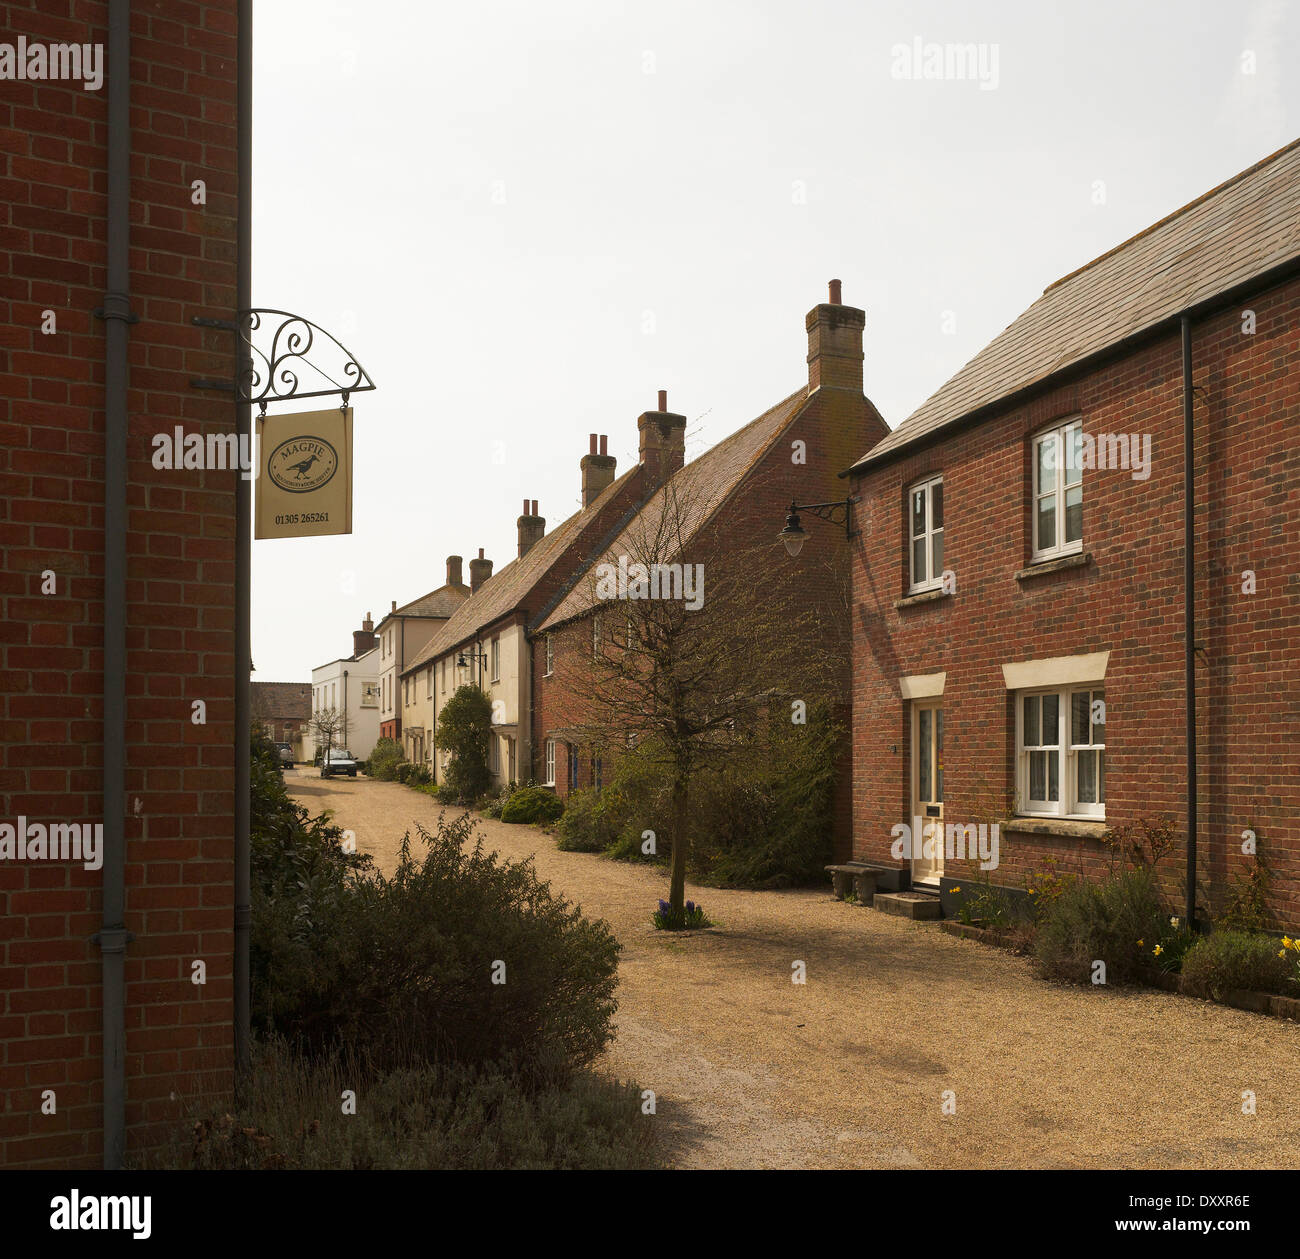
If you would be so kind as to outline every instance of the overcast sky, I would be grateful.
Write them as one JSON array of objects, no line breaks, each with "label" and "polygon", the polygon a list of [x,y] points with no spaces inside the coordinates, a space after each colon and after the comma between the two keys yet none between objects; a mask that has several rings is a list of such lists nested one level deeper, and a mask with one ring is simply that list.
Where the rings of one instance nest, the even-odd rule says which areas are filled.
[{"label": "overcast sky", "polygon": [[[1300,45],[1300,6],[1281,0],[1224,2],[894,3],[828,0],[456,4],[410,0],[258,0],[255,6],[254,304],[298,311],[340,336],[379,385],[355,398],[354,532],[348,537],[254,542],[253,653],[256,680],[308,680],[311,667],[350,653],[353,628],[442,584],[447,554],[485,552],[500,568],[514,556],[520,500],[533,497],[552,528],[579,506],[579,462],[590,432],[607,433],[621,471],[637,458],[636,416],[666,387],[671,409],[687,414],[690,459],[806,382],[804,316],[839,276],[846,303],[866,308],[866,391],[894,427],[1054,281],[1300,135],[1294,52]],[[984,81],[902,79],[896,45],[984,44]]]}]

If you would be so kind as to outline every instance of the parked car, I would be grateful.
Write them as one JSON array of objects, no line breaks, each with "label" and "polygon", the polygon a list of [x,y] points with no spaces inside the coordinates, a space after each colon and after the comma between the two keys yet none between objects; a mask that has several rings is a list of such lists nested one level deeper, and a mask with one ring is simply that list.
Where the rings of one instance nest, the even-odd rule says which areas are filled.
[{"label": "parked car", "polygon": [[276,744],[278,752],[281,766],[294,767],[294,755],[292,745],[286,742],[282,742]]},{"label": "parked car", "polygon": [[342,749],[330,749],[323,756],[321,767],[321,777],[325,778],[340,774],[346,774],[350,777],[356,778],[359,764],[349,751]]}]

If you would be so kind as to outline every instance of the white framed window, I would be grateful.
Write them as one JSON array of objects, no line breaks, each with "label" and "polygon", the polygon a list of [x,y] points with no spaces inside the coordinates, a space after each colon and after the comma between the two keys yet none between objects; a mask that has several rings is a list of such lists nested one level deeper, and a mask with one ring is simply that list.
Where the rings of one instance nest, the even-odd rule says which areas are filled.
[{"label": "white framed window", "polygon": [[555,656],[553,635],[547,634],[545,637],[545,676],[551,676],[554,670],[554,656]]},{"label": "white framed window", "polygon": [[1082,551],[1082,421],[1076,419],[1040,434],[1032,440],[1032,556],[1035,561]]},{"label": "white framed window", "polygon": [[499,637],[493,637],[491,641],[490,655],[491,667],[491,679],[494,683],[500,680],[500,641]]},{"label": "white framed window", "polygon": [[943,568],[943,547],[944,529],[942,476],[935,476],[912,487],[909,493],[908,517],[909,521],[910,589],[914,592],[937,588],[941,583]]},{"label": "white framed window", "polygon": [[1020,812],[1025,815],[1093,819],[1105,818],[1105,703],[1103,686],[1096,684],[1017,692],[1017,783]]},{"label": "white framed window", "polygon": [[554,740],[548,739],[545,743],[545,785],[555,786],[556,745]]}]

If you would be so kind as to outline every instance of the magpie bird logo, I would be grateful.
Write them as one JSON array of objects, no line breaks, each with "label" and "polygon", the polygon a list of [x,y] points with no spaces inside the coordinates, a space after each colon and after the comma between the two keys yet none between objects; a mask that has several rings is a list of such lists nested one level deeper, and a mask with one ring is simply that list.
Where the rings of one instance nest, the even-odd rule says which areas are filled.
[{"label": "magpie bird logo", "polygon": [[291,493],[305,493],[321,488],[332,479],[338,469],[338,455],[331,444],[317,437],[299,436],[283,442],[273,450],[268,460],[268,474],[277,486]]}]

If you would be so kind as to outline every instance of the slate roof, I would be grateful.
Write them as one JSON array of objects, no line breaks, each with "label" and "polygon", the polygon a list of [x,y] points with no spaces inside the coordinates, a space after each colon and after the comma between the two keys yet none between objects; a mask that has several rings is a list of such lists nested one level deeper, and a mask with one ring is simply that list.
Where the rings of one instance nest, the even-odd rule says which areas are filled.
[{"label": "slate roof", "polygon": [[1050,286],[1041,297],[895,429],[852,466],[855,471],[916,442],[1013,393],[1040,382],[1098,352],[1300,257],[1300,144],[1297,140]]},{"label": "slate roof", "polygon": [[[683,513],[681,529],[684,542],[692,538],[738,486],[759,461],[808,399],[807,386],[803,386],[759,417],[676,471],[600,553],[606,559],[634,549],[631,544],[632,532],[652,534],[666,507],[668,485],[678,489],[678,503]],[[585,613],[590,606],[590,590],[576,584],[537,628],[546,630]]]},{"label": "slate roof", "polygon": [[640,465],[636,464],[612,482],[593,503],[572,515],[536,542],[522,558],[516,558],[496,572],[459,606],[447,622],[440,626],[424,649],[402,672],[406,673],[419,668],[463,641],[473,638],[479,630],[521,606],[537,584],[563,556],[568,547],[633,477],[639,474]]}]

